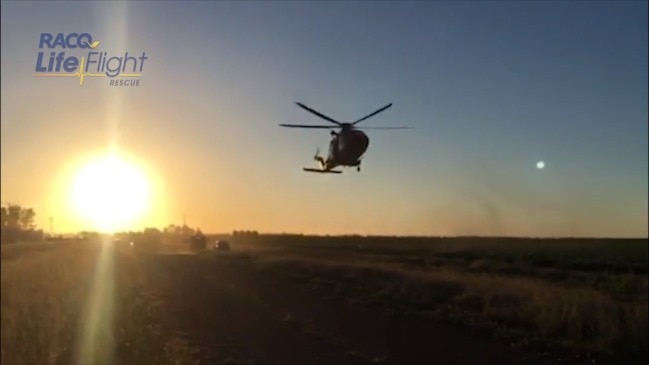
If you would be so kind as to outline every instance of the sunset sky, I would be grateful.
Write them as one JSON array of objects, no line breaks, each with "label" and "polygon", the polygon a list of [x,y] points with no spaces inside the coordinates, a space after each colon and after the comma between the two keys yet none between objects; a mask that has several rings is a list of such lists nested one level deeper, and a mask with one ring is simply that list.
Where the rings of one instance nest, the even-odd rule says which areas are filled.
[{"label": "sunset sky", "polygon": [[[38,225],[49,231],[48,217],[53,215],[55,231],[76,231],[90,228],[74,213],[67,195],[73,173],[86,159],[111,149],[140,166],[153,186],[151,206],[130,228],[181,223],[184,214],[188,224],[209,233],[251,228],[263,232],[341,233],[420,235],[648,236],[648,39],[647,2],[373,2],[2,2],[1,44],[1,200],[35,208]],[[87,78],[81,87],[78,78],[34,77],[40,33],[90,33],[111,56],[147,53],[139,87],[110,87],[108,78]],[[367,126],[411,125],[412,130],[367,131],[371,141],[360,173],[348,168],[340,175],[308,174],[301,167],[316,167],[312,158],[317,147],[326,152],[329,131],[280,128],[279,123],[322,124],[321,120],[294,105],[297,100],[336,119],[354,120],[392,101],[393,107],[361,124]],[[67,55],[84,55],[88,50],[65,50]],[[545,169],[536,169],[536,162],[545,161]]]}]

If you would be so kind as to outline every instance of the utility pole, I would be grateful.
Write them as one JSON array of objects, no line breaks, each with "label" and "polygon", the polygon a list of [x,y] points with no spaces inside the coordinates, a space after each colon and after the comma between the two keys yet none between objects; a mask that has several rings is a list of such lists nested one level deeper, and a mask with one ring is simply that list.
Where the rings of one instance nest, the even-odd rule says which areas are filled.
[{"label": "utility pole", "polygon": [[50,233],[53,237],[53,217],[51,216],[49,217],[50,225]]}]

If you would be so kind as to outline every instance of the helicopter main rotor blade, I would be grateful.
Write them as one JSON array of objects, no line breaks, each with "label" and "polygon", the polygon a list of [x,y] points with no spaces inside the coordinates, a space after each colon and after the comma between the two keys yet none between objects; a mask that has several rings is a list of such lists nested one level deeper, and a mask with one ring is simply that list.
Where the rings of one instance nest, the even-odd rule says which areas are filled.
[{"label": "helicopter main rotor blade", "polygon": [[292,124],[280,124],[278,125],[283,127],[300,128],[307,128],[326,129],[332,129],[339,128],[335,126],[323,125],[310,125]]},{"label": "helicopter main rotor blade", "polygon": [[314,110],[299,102],[296,102],[297,105],[310,112],[326,120],[334,123],[338,125],[341,125],[341,122],[335,120],[315,110]]},{"label": "helicopter main rotor blade", "polygon": [[387,109],[392,106],[392,103],[389,104],[371,113],[360,119],[359,119],[352,123],[354,125],[375,115]]},{"label": "helicopter main rotor blade", "polygon": [[356,127],[355,129],[363,130],[368,129],[378,129],[388,130],[407,129],[413,129],[410,127],[405,126],[389,127],[381,127],[377,126],[375,127],[371,126],[369,127]]}]

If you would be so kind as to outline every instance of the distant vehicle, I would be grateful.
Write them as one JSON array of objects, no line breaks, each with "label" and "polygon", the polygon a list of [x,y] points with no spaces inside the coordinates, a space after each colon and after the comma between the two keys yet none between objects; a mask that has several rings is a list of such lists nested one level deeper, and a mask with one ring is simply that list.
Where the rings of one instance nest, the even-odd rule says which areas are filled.
[{"label": "distant vehicle", "polygon": [[228,251],[230,250],[230,246],[229,242],[225,241],[217,240],[213,246],[214,250],[221,251]]},{"label": "distant vehicle", "polygon": [[[349,167],[356,167],[360,172],[361,159],[368,147],[369,143],[369,139],[367,135],[356,127],[356,124],[385,110],[392,106],[391,103],[351,123],[342,123],[333,119],[298,102],[296,104],[302,108],[336,125],[337,126],[325,125],[280,124],[279,126],[297,128],[315,128],[324,129],[341,128],[339,132],[331,131],[332,138],[330,142],[329,150],[329,154],[326,159],[318,155],[320,154],[318,149],[314,158],[320,164],[320,169],[308,168],[303,168],[303,170],[308,172],[329,173],[341,173],[342,171],[333,169],[338,166]],[[410,127],[368,127],[364,129],[407,129]]]}]

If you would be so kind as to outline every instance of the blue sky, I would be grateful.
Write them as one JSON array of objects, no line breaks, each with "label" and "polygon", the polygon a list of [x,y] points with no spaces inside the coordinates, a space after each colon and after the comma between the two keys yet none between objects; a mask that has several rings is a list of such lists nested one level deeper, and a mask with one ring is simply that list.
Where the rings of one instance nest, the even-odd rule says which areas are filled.
[{"label": "blue sky", "polygon": [[[56,209],[51,196],[58,194],[39,177],[56,175],[65,161],[84,151],[111,142],[149,162],[166,185],[168,200],[154,223],[162,225],[185,214],[207,230],[250,229],[323,233],[647,236],[648,63],[647,2],[246,2],[2,2],[2,198],[37,207],[42,219]],[[140,88],[111,88],[102,80],[89,80],[81,89],[73,80],[33,78],[39,33],[89,32],[111,53],[146,51],[148,58]],[[327,131],[282,129],[277,123],[321,123],[316,117],[296,107],[297,100],[335,118],[352,121],[392,101],[394,107],[362,123],[367,126],[409,125],[412,131],[368,131],[371,142],[360,174],[353,170],[332,177],[303,173],[318,145],[324,152],[329,139]],[[539,159],[547,162],[544,170],[534,168]]]}]

